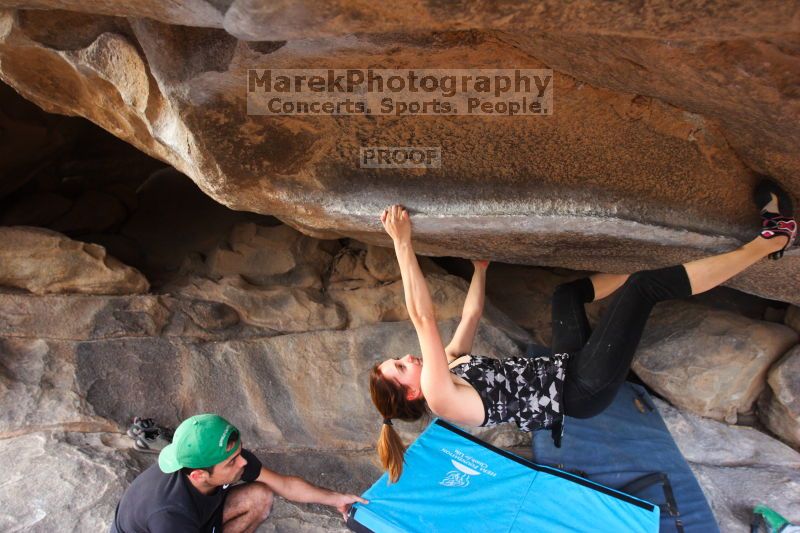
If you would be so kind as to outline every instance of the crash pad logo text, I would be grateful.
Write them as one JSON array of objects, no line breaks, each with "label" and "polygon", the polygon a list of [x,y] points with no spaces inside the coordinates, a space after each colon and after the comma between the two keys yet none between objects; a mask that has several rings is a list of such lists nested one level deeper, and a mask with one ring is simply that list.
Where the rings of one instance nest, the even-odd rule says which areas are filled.
[{"label": "crash pad logo text", "polygon": [[444,478],[439,484],[444,486],[453,487],[464,487],[468,486],[472,477],[484,474],[495,478],[497,474],[489,468],[487,463],[478,460],[473,457],[466,454],[457,449],[453,450],[443,448],[440,450],[451,458],[451,463],[455,469],[447,472]]}]

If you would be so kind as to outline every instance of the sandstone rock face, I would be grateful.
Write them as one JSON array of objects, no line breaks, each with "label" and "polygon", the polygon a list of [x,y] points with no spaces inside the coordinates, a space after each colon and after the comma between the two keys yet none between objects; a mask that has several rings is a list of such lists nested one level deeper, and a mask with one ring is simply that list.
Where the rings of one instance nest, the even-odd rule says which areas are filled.
[{"label": "sandstone rock face", "polygon": [[707,419],[676,409],[657,399],[656,404],[678,446],[694,472],[712,508],[721,531],[747,531],[752,517],[752,509],[759,504],[766,504],[794,523],[800,522],[800,453],[760,432],[750,428],[733,426]]},{"label": "sandstone rock face", "polygon": [[670,302],[659,305],[650,318],[638,350],[633,369],[647,384],[677,407],[708,417],[735,423],[738,413],[748,412],[764,387],[766,373],[770,366],[798,341],[798,333],[782,325],[752,320],[723,311],[708,310],[695,305],[682,302]]},{"label": "sandstone rock face", "polygon": [[101,246],[73,241],[62,235],[48,230],[25,227],[0,227],[0,285],[22,288],[37,294],[60,292],[73,292],[95,294],[133,294],[147,292],[149,285],[146,279],[136,270],[121,263],[108,255]]},{"label": "sandstone rock face", "polygon": [[[752,237],[758,220],[749,199],[756,171],[771,174],[794,193],[800,192],[800,162],[795,151],[800,112],[797,95],[796,7],[783,3],[692,3],[679,9],[663,1],[640,7],[593,2],[567,7],[554,1],[463,9],[460,5],[416,5],[401,14],[338,0],[321,8],[309,2],[263,4],[244,0],[224,4],[193,0],[169,3],[90,4],[75,0],[5,0],[0,29],[0,77],[49,112],[81,115],[190,176],[208,195],[235,209],[274,215],[307,233],[326,237],[349,236],[374,245],[389,244],[376,219],[386,203],[403,202],[413,210],[420,252],[587,270],[626,271],[674,263],[731,248]],[[509,67],[554,68],[555,114],[547,119],[461,116],[387,117],[247,116],[243,84],[248,68],[362,67],[405,68],[420,66],[422,56],[426,67],[502,68]],[[800,303],[800,258],[792,251],[779,266],[768,262],[730,282],[732,286],[767,297]],[[438,170],[361,169],[356,159],[361,146],[408,146],[441,146],[444,164]]]},{"label": "sandstone rock face", "polygon": [[92,408],[78,388],[75,377],[76,368],[74,350],[68,345],[56,341],[37,339],[5,338],[0,341],[0,351],[3,355],[3,364],[0,368],[0,402],[3,406],[4,413],[0,421],[0,436],[4,438],[42,429],[57,429],[77,431],[114,431],[117,427],[108,420],[95,416]]},{"label": "sandstone rock face", "polygon": [[133,478],[133,470],[138,463],[130,454],[118,450],[103,442],[109,436],[89,433],[37,432],[11,438],[0,439],[0,466],[6,474],[6,480],[0,487],[0,527],[7,531],[27,531],[41,533],[53,531],[107,531],[118,501],[127,485]]},{"label": "sandstone rock face", "polygon": [[240,276],[251,283],[262,286],[278,284],[300,287],[321,288],[321,276],[329,266],[333,258],[330,251],[340,248],[336,242],[328,243],[307,237],[287,226],[264,227],[251,223],[245,223],[233,228],[225,246],[215,248],[207,257],[205,274],[212,278],[228,276]]},{"label": "sandstone rock face", "polygon": [[[72,345],[77,362],[78,389],[100,416],[122,422],[141,412],[173,426],[194,412],[219,412],[228,414],[232,422],[258,442],[269,443],[271,450],[301,448],[357,450],[371,444],[377,436],[380,420],[369,398],[366,376],[370,366],[386,358],[418,351],[415,332],[409,322],[376,324],[347,331],[320,331],[241,341],[199,343],[186,339],[123,339],[77,343]],[[484,327],[476,344],[476,353],[519,355],[519,349],[497,329]],[[452,334],[456,324],[450,321],[443,330],[443,335]],[[127,391],[123,397],[115,391]]]},{"label": "sandstone rock face", "polygon": [[[401,310],[404,297],[386,259],[367,259],[385,253],[348,243],[317,241],[285,226],[265,227],[246,224],[237,227],[214,247],[204,261],[186,266],[187,274],[162,294],[116,295],[0,293],[0,406],[0,468],[25,473],[38,454],[15,459],[14,446],[25,445],[31,453],[53,453],[52,461],[68,461],[66,469],[52,468],[66,488],[48,485],[46,497],[16,506],[17,493],[0,491],[2,525],[34,531],[50,531],[58,519],[77,530],[105,530],[122,489],[146,465],[121,433],[133,416],[149,416],[172,428],[192,413],[221,412],[242,430],[244,441],[277,471],[300,475],[324,486],[361,493],[378,477],[373,448],[382,421],[368,398],[366,371],[379,360],[419,350],[413,326],[398,315],[368,317],[358,302],[375,302],[371,291],[392,287],[380,294],[388,309]],[[340,518],[329,509],[281,502],[262,531],[344,531]],[[478,333],[474,351],[494,355],[519,355],[530,336],[498,311],[490,310]],[[466,290],[465,280],[445,273],[428,259],[424,262],[434,280],[444,339],[454,332]],[[529,447],[530,437],[508,427],[476,432],[499,446]],[[87,472],[85,489],[97,496],[90,507],[77,506],[73,469]],[[409,443],[426,424],[397,424]],[[351,294],[353,300],[337,299],[336,291]],[[85,457],[81,463],[72,460],[77,453]]]},{"label": "sandstone rock face", "polygon": [[771,369],[768,376],[768,386],[759,402],[759,415],[769,429],[782,439],[796,448],[800,448],[800,347],[795,347],[782,357]]},{"label": "sandstone rock face", "polygon": [[240,319],[251,325],[283,332],[294,332],[311,331],[319,329],[343,329],[347,322],[346,312],[334,303],[324,300],[317,290],[280,287],[261,288],[250,284],[238,277],[229,277],[216,282],[204,278],[189,283],[181,289],[181,293],[199,300],[205,300],[221,303],[236,311]]}]

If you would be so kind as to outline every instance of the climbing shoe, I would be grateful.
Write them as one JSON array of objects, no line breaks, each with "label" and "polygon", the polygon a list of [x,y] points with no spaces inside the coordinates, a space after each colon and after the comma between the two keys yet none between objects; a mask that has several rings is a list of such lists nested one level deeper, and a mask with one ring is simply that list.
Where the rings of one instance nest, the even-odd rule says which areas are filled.
[{"label": "climbing shoe", "polygon": [[787,236],[788,240],[782,249],[769,255],[770,259],[776,260],[782,257],[786,249],[792,246],[797,235],[797,223],[793,217],[793,202],[787,192],[771,179],[763,179],[757,186],[754,192],[754,201],[759,209],[762,220],[762,227],[759,235],[767,240],[780,236]]},{"label": "climbing shoe", "polygon": [[132,424],[127,431],[127,435],[134,440],[134,447],[138,450],[145,452],[157,453],[168,444],[171,442],[173,432],[170,429],[158,426],[152,418],[147,418],[135,417]]},{"label": "climbing shoe", "polygon": [[158,453],[171,442],[161,430],[156,433],[151,433],[147,435],[144,434],[135,439],[134,446],[139,451],[151,453]]},{"label": "climbing shoe", "polygon": [[139,438],[140,436],[158,434],[159,429],[152,418],[146,418],[134,417],[133,422],[127,431],[127,435],[133,439]]}]

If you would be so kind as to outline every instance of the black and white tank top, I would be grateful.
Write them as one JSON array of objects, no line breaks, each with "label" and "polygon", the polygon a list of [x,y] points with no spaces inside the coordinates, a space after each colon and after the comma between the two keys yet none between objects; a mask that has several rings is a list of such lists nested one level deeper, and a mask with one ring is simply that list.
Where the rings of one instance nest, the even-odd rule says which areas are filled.
[{"label": "black and white tank top", "polygon": [[539,429],[561,427],[563,416],[562,396],[567,354],[555,354],[550,356],[533,358],[515,357],[500,359],[472,355],[462,356],[468,360],[451,368],[451,372],[467,381],[478,393],[484,405],[485,417],[481,427],[488,427],[507,422],[515,422],[521,430],[529,432]]}]

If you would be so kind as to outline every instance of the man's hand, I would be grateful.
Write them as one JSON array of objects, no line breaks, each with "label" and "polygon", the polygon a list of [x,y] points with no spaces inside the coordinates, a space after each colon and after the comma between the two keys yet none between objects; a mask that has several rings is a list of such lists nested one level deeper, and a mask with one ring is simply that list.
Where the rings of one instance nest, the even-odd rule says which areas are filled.
[{"label": "man's hand", "polygon": [[358,502],[364,504],[368,504],[368,501],[358,496],[350,494],[344,494],[336,493],[333,497],[333,502],[330,504],[333,506],[341,513],[344,520],[347,521],[348,512],[353,503]]},{"label": "man's hand", "polygon": [[491,261],[487,260],[472,260],[472,264],[473,264],[475,270],[481,270],[485,271],[488,267]]},{"label": "man's hand", "polygon": [[405,208],[400,205],[396,204],[386,208],[381,216],[381,221],[385,229],[394,242],[408,242],[411,238],[411,224],[408,212]]}]

